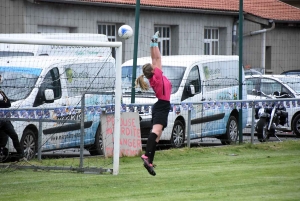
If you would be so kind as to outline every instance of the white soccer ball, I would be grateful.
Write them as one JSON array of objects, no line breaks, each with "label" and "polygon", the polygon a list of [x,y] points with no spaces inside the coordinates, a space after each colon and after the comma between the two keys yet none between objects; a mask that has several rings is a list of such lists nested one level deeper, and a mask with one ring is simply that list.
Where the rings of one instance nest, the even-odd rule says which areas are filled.
[{"label": "white soccer ball", "polygon": [[126,39],[130,38],[133,34],[133,31],[131,27],[128,25],[123,25],[118,29],[118,33],[119,37],[124,38],[122,39]]}]

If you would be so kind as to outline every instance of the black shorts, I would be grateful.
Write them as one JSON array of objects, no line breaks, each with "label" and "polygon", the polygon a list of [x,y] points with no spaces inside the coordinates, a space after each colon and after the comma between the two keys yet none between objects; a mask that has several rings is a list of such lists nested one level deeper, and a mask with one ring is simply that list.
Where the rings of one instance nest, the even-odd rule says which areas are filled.
[{"label": "black shorts", "polygon": [[163,100],[159,100],[153,105],[152,112],[152,121],[151,119],[152,125],[158,124],[163,125],[163,131],[167,126],[168,121],[168,117],[170,110],[170,102],[168,101]]}]

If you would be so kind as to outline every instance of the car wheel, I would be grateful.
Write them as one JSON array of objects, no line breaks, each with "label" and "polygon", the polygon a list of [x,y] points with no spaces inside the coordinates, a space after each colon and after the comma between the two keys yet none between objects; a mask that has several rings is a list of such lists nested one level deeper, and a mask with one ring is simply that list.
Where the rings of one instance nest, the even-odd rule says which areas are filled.
[{"label": "car wheel", "polygon": [[257,137],[260,142],[265,142],[269,140],[269,135],[267,129],[268,125],[268,121],[267,123],[266,119],[261,119],[257,122],[256,129],[257,133]]},{"label": "car wheel", "polygon": [[293,132],[295,133],[297,137],[300,137],[300,114],[298,114],[293,121],[292,128]]},{"label": "car wheel", "polygon": [[22,147],[23,147],[25,158],[26,156],[27,160],[30,160],[34,158],[37,152],[37,138],[35,134],[32,130],[28,129],[27,128],[24,132],[20,142],[21,146]]},{"label": "car wheel", "polygon": [[5,147],[1,147],[0,154],[0,163],[3,163],[8,162],[9,154],[8,149]]},{"label": "car wheel", "polygon": [[103,145],[103,141],[101,129],[101,125],[99,125],[96,133],[95,140],[94,144],[90,147],[88,151],[89,151],[89,152],[92,156],[97,155],[102,155],[104,154]]},{"label": "car wheel", "polygon": [[185,129],[184,125],[181,121],[177,120],[176,120],[173,127],[171,136],[170,143],[173,148],[179,148],[183,146],[185,138]]},{"label": "car wheel", "polygon": [[226,132],[220,139],[222,144],[224,145],[228,145],[233,143],[236,142],[238,135],[238,124],[237,120],[234,116],[230,116],[230,117],[227,123]]},{"label": "car wheel", "polygon": [[9,154],[9,152],[7,148],[6,147],[8,140],[8,135],[4,133],[0,132],[0,163],[8,162]]}]

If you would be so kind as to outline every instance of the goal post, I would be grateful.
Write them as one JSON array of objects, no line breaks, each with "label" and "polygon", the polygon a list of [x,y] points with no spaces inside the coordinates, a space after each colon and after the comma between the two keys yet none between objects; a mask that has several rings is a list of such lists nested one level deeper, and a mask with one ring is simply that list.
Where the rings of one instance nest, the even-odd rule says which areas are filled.
[{"label": "goal post", "polygon": [[[52,39],[30,38],[22,38],[4,37],[3,34],[0,38],[0,43],[18,44],[41,45],[47,45],[68,46],[101,47],[108,47],[115,48],[116,52],[116,56],[115,61],[116,67],[115,92],[115,110],[114,114],[115,116],[114,131],[113,135],[115,144],[114,142],[113,161],[113,175],[118,175],[119,171],[119,163],[120,141],[120,136],[121,114],[121,98],[122,94],[121,85],[121,81],[122,49],[122,42],[102,42],[98,41],[76,40],[72,40]],[[83,131],[81,131],[81,135],[83,135]]]}]

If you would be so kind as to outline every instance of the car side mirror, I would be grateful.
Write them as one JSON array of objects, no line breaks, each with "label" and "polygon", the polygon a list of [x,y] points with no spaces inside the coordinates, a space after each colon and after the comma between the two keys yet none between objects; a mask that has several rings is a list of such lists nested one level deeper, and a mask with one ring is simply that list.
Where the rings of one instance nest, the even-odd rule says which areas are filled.
[{"label": "car side mirror", "polygon": [[194,85],[188,85],[190,86],[186,86],[186,90],[188,94],[189,97],[190,95],[190,97],[195,95],[195,89]]},{"label": "car side mirror", "polygon": [[195,93],[195,89],[194,85],[190,85],[190,89],[191,95],[194,95]]},{"label": "car side mirror", "polygon": [[44,99],[46,103],[53,103],[54,101],[54,91],[51,89],[46,89],[44,92]]}]

